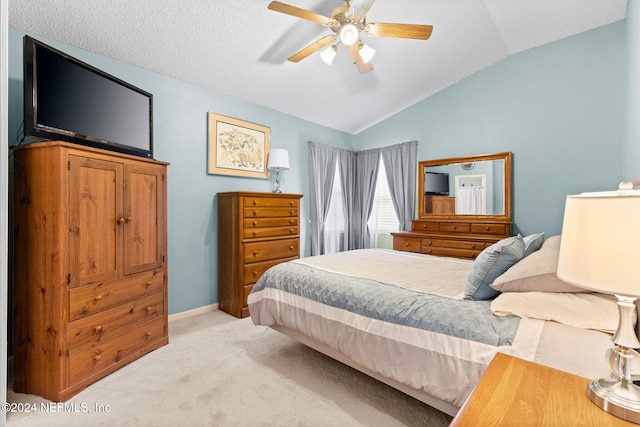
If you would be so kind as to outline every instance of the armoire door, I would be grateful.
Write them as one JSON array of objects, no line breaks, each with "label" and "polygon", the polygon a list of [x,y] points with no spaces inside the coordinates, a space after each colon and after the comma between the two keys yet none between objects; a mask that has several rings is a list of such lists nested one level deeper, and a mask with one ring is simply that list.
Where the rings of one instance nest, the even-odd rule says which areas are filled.
[{"label": "armoire door", "polygon": [[69,208],[70,286],[74,287],[118,278],[122,276],[122,229],[124,225],[122,216],[123,208],[123,165],[119,163],[85,157],[69,155]]},{"label": "armoire door", "polygon": [[163,259],[165,238],[164,233],[165,222],[164,211],[164,184],[163,169],[159,167],[140,165],[125,165],[124,208],[126,224],[123,229],[124,235],[124,274],[128,275],[146,271],[163,266]]}]

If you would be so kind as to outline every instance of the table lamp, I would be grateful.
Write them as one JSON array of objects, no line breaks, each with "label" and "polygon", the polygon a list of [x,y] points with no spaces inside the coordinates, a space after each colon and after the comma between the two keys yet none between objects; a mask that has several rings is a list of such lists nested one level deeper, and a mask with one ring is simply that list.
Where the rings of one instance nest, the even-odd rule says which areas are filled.
[{"label": "table lamp", "polygon": [[640,359],[640,355],[635,349],[640,348],[640,343],[633,324],[635,301],[640,295],[640,273],[637,268],[640,258],[640,191],[631,189],[632,183],[621,183],[619,190],[613,192],[585,193],[567,197],[566,201],[557,274],[560,279],[585,289],[607,294],[616,294],[619,313],[619,324],[612,340],[615,345],[606,355],[612,372],[612,377],[590,381],[588,395],[592,402],[607,412],[629,421],[640,424],[640,388],[632,382],[640,378],[631,369],[631,363],[634,358]]},{"label": "table lamp", "polygon": [[267,166],[269,170],[276,170],[276,174],[275,185],[273,191],[275,193],[281,193],[280,186],[280,170],[289,170],[289,164],[288,151],[285,149],[272,149],[269,154],[268,161],[268,166]]}]

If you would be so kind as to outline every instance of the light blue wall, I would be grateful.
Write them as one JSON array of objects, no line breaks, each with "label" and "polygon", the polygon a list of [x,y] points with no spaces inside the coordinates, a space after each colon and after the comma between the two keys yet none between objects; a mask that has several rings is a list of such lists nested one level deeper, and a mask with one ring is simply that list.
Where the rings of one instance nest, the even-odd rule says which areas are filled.
[{"label": "light blue wall", "polygon": [[625,164],[625,176],[626,180],[633,178],[637,173],[640,180],[640,1],[634,0],[630,0],[627,7],[626,30],[626,37],[627,81],[628,85],[627,96],[626,134],[625,141],[626,145],[625,150],[626,159]]},{"label": "light blue wall", "polygon": [[[350,135],[247,102],[98,55],[52,41],[34,34],[28,34],[50,45],[154,94],[154,158],[172,163],[168,169],[169,314],[176,313],[218,302],[217,257],[218,228],[216,192],[245,190],[250,191],[271,191],[269,180],[206,174],[207,137],[207,112],[214,112],[271,127],[271,147],[288,149],[291,169],[283,173],[282,185],[285,192],[306,194],[308,190],[307,157],[307,141],[311,140],[346,148],[352,147]],[[25,33],[10,28],[10,77],[9,140],[13,142],[23,119],[22,83],[22,38]],[[308,197],[303,197],[301,213],[301,250],[308,256],[310,240],[308,228],[309,206]]]},{"label": "light blue wall", "polygon": [[514,193],[513,208],[516,230],[525,234],[542,231],[550,235],[559,233],[561,229],[565,195],[578,192],[615,189],[623,177],[623,146],[625,103],[625,53],[624,44],[625,22],[619,22],[511,56],[483,70],[378,124],[356,135],[354,139],[356,148],[365,149],[415,139],[419,141],[418,158],[423,160],[506,151],[514,152]]}]

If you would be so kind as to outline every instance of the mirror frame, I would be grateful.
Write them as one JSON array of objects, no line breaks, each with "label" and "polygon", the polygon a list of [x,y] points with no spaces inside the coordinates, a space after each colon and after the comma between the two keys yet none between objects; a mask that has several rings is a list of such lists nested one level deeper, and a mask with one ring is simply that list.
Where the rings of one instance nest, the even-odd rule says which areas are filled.
[{"label": "mirror frame", "polygon": [[[418,162],[418,181],[417,185],[418,191],[418,219],[487,219],[512,221],[512,152],[502,152],[498,153],[470,156],[428,160]],[[504,199],[505,205],[504,214],[500,215],[494,215],[440,214],[425,213],[424,188],[424,173],[426,168],[451,164],[486,161],[491,161],[494,160],[504,160]]]}]

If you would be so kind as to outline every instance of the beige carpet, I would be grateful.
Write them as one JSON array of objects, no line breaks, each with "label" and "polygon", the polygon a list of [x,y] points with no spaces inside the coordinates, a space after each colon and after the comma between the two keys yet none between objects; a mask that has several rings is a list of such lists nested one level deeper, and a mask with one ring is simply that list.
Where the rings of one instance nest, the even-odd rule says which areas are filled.
[{"label": "beige carpet", "polygon": [[[254,326],[248,318],[240,320],[219,311],[214,311],[170,323],[170,344],[151,353],[92,385],[66,403],[68,408],[51,406],[60,412],[43,412],[40,404],[48,402],[37,396],[14,393],[9,386],[7,402],[35,404],[36,413],[7,413],[8,427],[30,426],[323,426],[447,426],[452,418],[428,406],[319,353],[271,329]],[[68,411],[74,404],[78,412]]]}]

